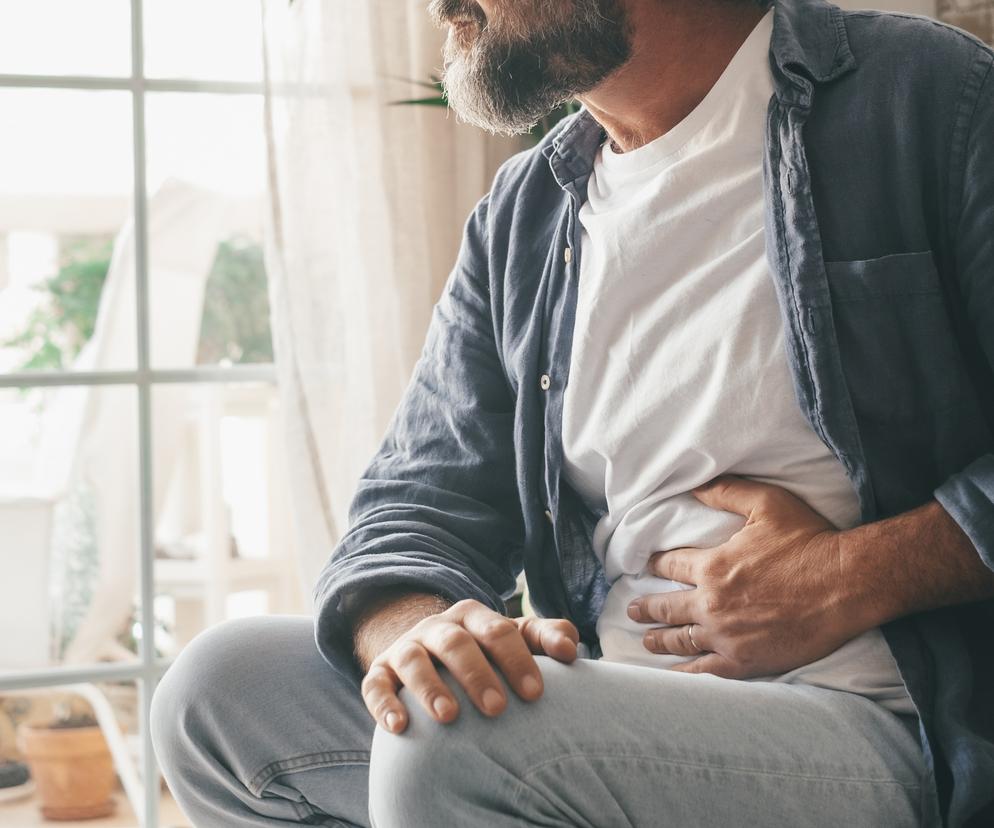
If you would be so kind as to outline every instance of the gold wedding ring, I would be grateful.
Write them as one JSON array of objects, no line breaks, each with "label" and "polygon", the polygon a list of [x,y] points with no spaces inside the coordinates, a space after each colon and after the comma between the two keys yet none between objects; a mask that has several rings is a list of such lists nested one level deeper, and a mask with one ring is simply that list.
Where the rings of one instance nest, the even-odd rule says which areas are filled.
[{"label": "gold wedding ring", "polygon": [[694,639],[693,635],[693,631],[695,624],[691,623],[688,627],[688,637],[692,645],[696,650],[698,654],[703,653],[704,649],[699,646]]}]

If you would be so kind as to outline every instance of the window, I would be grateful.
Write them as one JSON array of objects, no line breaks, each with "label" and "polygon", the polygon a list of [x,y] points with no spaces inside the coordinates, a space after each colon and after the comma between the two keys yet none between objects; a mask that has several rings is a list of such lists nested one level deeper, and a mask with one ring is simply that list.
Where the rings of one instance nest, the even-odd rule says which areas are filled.
[{"label": "window", "polygon": [[[262,9],[251,0],[0,0],[0,759],[15,726],[38,710],[107,713],[126,724],[105,732],[122,785],[117,808],[149,828],[160,824],[160,785],[139,783],[157,776],[147,728],[150,693],[175,652],[205,625],[232,615],[299,608],[299,598],[280,553],[288,545],[279,452],[274,448],[279,423],[263,243],[266,190],[266,157],[263,124]],[[35,803],[0,805],[0,818],[26,825],[42,821]]]}]

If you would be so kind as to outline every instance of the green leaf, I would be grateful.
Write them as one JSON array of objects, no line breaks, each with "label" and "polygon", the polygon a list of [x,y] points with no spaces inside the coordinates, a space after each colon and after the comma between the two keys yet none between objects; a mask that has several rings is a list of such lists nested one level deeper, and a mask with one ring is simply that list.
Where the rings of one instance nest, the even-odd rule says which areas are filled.
[{"label": "green leaf", "polygon": [[30,314],[23,328],[9,339],[0,343],[0,347],[11,347],[24,351],[24,360],[18,369],[30,371],[67,369],[93,333],[101,294],[110,263],[112,243],[109,238],[66,238],[62,243],[59,269],[56,274],[44,280],[37,288],[45,297],[44,302]]},{"label": "green leaf", "polygon": [[396,76],[388,76],[388,79],[431,90],[437,94],[431,97],[407,99],[392,101],[388,104],[394,106],[398,105],[407,106],[425,106],[448,107],[443,84],[437,77],[431,75],[431,81],[422,81]]},{"label": "green leaf", "polygon": [[197,364],[214,364],[225,359],[235,363],[264,363],[274,361],[270,325],[270,310],[263,250],[254,240],[234,237],[220,243],[205,288],[204,306],[198,345]]},{"label": "green leaf", "polygon": [[449,102],[444,98],[423,98],[421,99],[416,99],[393,101],[388,105],[395,106],[430,106],[447,107]]}]

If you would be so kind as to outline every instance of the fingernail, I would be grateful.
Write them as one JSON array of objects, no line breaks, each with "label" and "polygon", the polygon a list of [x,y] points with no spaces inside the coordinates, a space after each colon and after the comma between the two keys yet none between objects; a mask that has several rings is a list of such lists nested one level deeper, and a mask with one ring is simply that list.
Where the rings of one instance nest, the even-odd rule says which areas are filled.
[{"label": "fingernail", "polygon": [[388,730],[392,731],[396,731],[400,722],[400,715],[393,711],[386,713],[385,722]]},{"label": "fingernail", "polygon": [[437,716],[443,719],[448,717],[453,712],[454,706],[450,699],[440,695],[433,703],[433,708]]},{"label": "fingernail", "polygon": [[537,678],[531,675],[526,675],[522,681],[522,689],[527,696],[537,696],[540,692],[541,686]]},{"label": "fingernail", "polygon": [[634,602],[629,605],[627,609],[627,613],[630,618],[635,621],[641,620],[641,610],[640,605],[636,602]]},{"label": "fingernail", "polygon": [[482,703],[487,713],[495,713],[500,708],[502,701],[502,696],[495,688],[489,688],[482,694]]},{"label": "fingernail", "polygon": [[644,635],[643,639],[643,643],[646,648],[651,650],[655,649],[657,645],[655,636],[653,632],[649,632]]}]

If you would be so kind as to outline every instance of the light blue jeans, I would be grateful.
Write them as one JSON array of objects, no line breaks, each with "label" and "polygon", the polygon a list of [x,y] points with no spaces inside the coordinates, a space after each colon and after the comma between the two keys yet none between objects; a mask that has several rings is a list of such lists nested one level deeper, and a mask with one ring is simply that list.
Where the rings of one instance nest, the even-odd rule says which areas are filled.
[{"label": "light blue jeans", "polygon": [[281,617],[228,622],[197,637],[169,670],[154,695],[152,729],[157,754],[170,787],[196,828],[271,828],[290,825],[494,828],[525,825],[606,828],[617,826],[792,826],[879,826],[889,828],[937,824],[914,717],[899,717],[860,696],[811,687],[736,681],[581,659],[570,666],[539,656],[546,692],[537,702],[522,702],[510,690],[507,710],[494,720],[479,714],[446,672],[462,706],[458,720],[445,726],[434,722],[407,691],[400,691],[412,714],[408,731],[397,736],[374,727],[356,687],[327,666],[314,647],[312,622],[307,618]]}]

